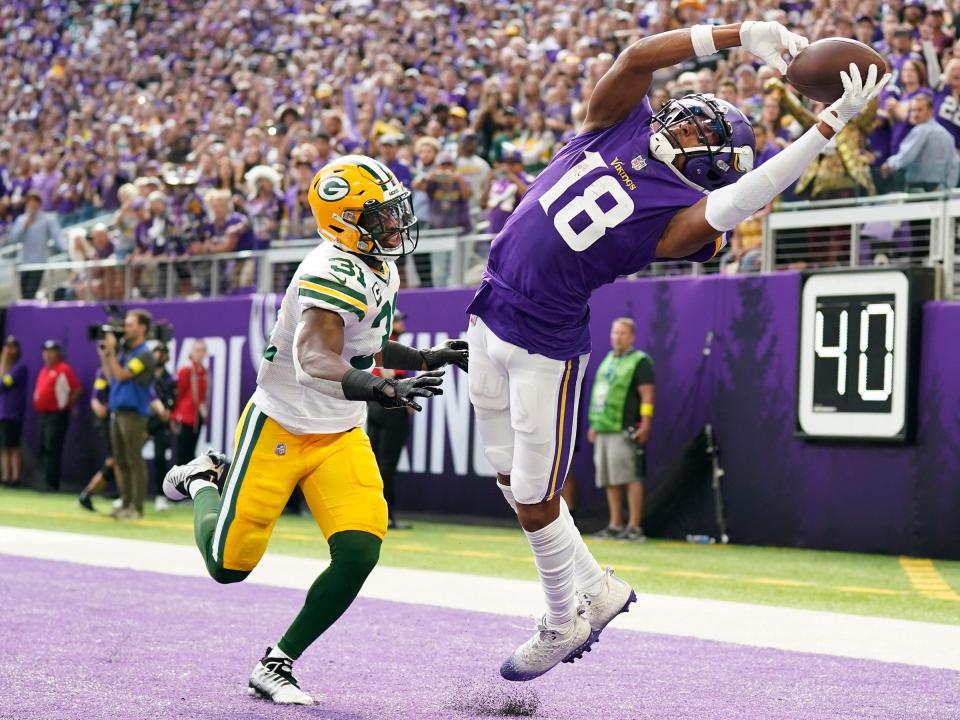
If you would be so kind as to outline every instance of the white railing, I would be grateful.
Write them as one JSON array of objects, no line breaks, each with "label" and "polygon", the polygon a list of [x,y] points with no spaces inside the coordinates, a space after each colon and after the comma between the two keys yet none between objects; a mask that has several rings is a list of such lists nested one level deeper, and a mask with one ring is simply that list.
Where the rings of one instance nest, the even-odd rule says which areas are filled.
[{"label": "white railing", "polygon": [[767,272],[790,268],[856,267],[880,265],[917,265],[938,269],[939,297],[954,299],[960,269],[957,265],[958,223],[960,219],[960,191],[924,193],[901,193],[850,200],[784,203],[764,219],[761,270]]},{"label": "white railing", "polygon": [[[960,190],[948,193],[896,194],[854,200],[784,203],[763,219],[762,272],[787,269],[868,266],[882,264],[924,265],[939,269],[939,297],[953,299],[960,290]],[[18,298],[20,273],[43,271],[43,297],[91,300],[151,297],[213,296],[246,292],[283,292],[297,265],[318,242],[314,237],[281,242],[268,250],[182,258],[156,258],[142,265],[112,260],[84,262],[50,262],[34,265],[0,262],[0,303]],[[415,256],[430,255],[435,287],[460,287],[478,284],[492,234],[461,235],[452,230],[426,230],[421,232]],[[639,276],[691,275],[718,272],[718,260],[703,265],[680,262],[654,263]],[[407,285],[415,285],[416,260],[408,258],[405,263]]]}]

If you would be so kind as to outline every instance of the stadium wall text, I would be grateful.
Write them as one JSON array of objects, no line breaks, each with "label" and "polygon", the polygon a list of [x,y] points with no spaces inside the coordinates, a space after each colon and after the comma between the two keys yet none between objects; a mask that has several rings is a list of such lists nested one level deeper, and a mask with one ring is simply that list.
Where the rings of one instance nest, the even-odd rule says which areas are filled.
[{"label": "stadium wall text", "polygon": [[[606,349],[610,322],[617,316],[631,316],[637,324],[637,346],[649,353],[655,361],[657,400],[649,457],[651,469],[674,458],[707,422],[713,426],[725,473],[723,490],[730,535],[737,542],[960,558],[960,357],[955,350],[960,331],[960,304],[933,302],[924,307],[916,443],[909,445],[811,444],[794,435],[800,276],[785,273],[762,277],[715,277],[622,281],[598,291],[590,305],[594,347],[585,392]],[[445,395],[415,417],[398,482],[398,504],[402,509],[457,515],[506,516],[509,512],[493,482],[476,434],[463,373],[448,370]],[[176,335],[170,351],[178,367],[185,359],[192,338],[205,337],[210,349],[211,421],[200,444],[232,449],[236,421],[255,384],[256,367],[277,313],[278,295],[200,301],[142,302],[158,318],[172,322]],[[5,331],[21,338],[33,381],[41,361],[39,349],[43,339],[58,338],[87,389],[98,364],[95,349],[86,338],[86,327],[105,318],[100,306],[81,304],[24,304],[9,308]],[[408,315],[409,343],[422,347],[465,333],[470,290],[413,290],[401,292],[399,306]],[[80,486],[98,467],[86,395],[72,419],[66,445],[66,485]],[[582,439],[573,458],[581,508],[598,510],[604,502],[593,486],[591,447]],[[25,441],[36,449],[36,421],[28,412]]]}]

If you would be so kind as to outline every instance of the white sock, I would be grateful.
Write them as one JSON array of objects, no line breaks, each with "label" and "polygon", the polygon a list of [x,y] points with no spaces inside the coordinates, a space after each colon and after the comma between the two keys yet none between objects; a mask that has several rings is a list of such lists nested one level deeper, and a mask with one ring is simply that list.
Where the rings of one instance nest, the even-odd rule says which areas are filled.
[{"label": "white sock", "polygon": [[275,644],[270,651],[266,657],[273,658],[284,658],[292,660],[292,658],[281,650],[279,649],[278,644]]},{"label": "white sock", "polygon": [[506,500],[516,514],[517,511],[517,503],[514,497],[511,486],[502,484],[497,480],[497,486],[503,494]]},{"label": "white sock", "polygon": [[560,519],[564,520],[572,537],[574,548],[574,572],[576,588],[591,595],[600,589],[600,584],[605,577],[605,573],[586,546],[563,498],[560,500]]},{"label": "white sock", "polygon": [[195,499],[198,492],[203,489],[208,487],[217,490],[217,486],[214,482],[198,479],[194,479],[189,482],[188,491],[192,499]]},{"label": "white sock", "polygon": [[577,607],[575,593],[574,570],[574,549],[573,538],[564,518],[560,516],[544,528],[533,532],[524,531],[533,552],[547,606],[547,621],[550,626],[563,627],[575,619]]}]

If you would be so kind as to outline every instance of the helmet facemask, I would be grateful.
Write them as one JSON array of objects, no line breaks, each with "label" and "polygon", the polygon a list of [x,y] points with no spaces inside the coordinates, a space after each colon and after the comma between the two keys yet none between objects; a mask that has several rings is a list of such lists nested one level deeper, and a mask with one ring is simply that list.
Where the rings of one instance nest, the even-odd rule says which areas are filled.
[{"label": "helmet facemask", "polygon": [[[653,118],[661,127],[650,138],[651,155],[667,164],[687,182],[705,190],[713,190],[733,182],[737,176],[753,168],[753,141],[745,145],[734,147],[734,129],[726,115],[729,110],[711,95],[695,94],[676,100],[669,100]],[[684,147],[675,130],[682,124],[689,124],[697,134],[699,145]],[[682,170],[675,163],[677,156],[685,159]]]},{"label": "helmet facemask", "polygon": [[[419,231],[418,222],[413,210],[411,193],[406,190],[400,195],[383,203],[370,199],[360,212],[359,217],[352,221],[362,235],[359,244],[361,251],[385,260],[403,257],[413,252],[417,246]],[[347,216],[344,220],[351,221]],[[370,248],[364,248],[365,243]]]}]

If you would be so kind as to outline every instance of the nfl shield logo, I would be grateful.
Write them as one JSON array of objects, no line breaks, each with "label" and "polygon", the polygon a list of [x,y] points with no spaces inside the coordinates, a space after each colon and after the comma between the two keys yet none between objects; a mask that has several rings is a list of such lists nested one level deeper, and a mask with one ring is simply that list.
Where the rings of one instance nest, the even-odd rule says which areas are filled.
[{"label": "nfl shield logo", "polygon": [[631,162],[631,166],[635,171],[639,171],[645,168],[647,163],[646,159],[642,156],[638,155]]},{"label": "nfl shield logo", "polygon": [[275,450],[275,454],[278,456],[284,456],[286,452],[286,446],[282,443],[277,443]]}]

